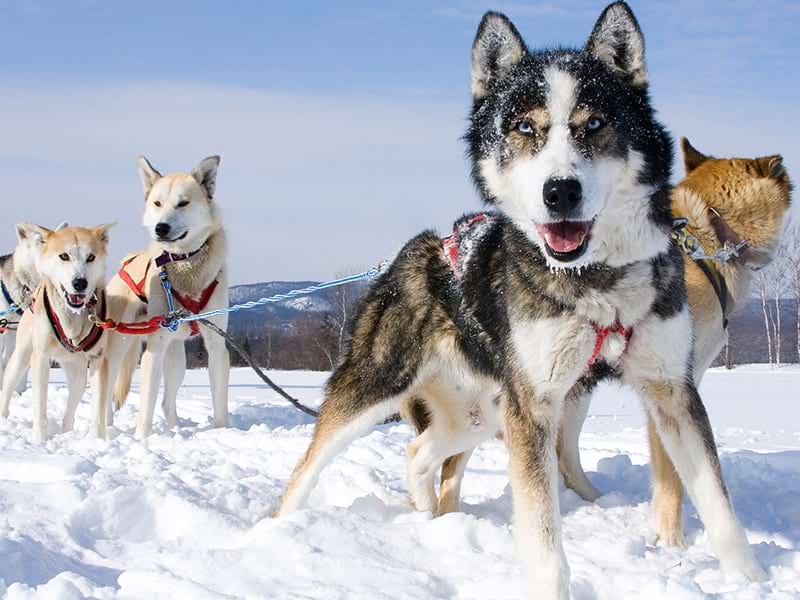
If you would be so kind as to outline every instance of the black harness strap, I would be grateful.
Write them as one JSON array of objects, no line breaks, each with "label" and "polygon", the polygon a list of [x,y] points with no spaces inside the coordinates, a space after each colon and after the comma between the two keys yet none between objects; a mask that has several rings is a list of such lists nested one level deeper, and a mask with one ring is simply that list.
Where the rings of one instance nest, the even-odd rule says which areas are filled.
[{"label": "black harness strap", "polygon": [[727,285],[725,279],[715,266],[708,261],[703,260],[694,261],[706,277],[712,286],[719,302],[722,311],[723,325],[723,329],[727,329],[728,324],[727,309],[727,300],[728,294]]}]

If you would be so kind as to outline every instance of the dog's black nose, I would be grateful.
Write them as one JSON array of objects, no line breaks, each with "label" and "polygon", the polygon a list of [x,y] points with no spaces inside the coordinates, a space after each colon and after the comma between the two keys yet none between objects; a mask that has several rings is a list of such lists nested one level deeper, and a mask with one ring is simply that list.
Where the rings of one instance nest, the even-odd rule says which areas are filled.
[{"label": "dog's black nose", "polygon": [[580,182],[575,179],[550,179],[545,182],[543,189],[543,196],[544,202],[548,209],[554,213],[561,215],[565,215],[578,206],[582,198],[582,190]]},{"label": "dog's black nose", "polygon": [[84,278],[76,278],[72,280],[72,285],[74,290],[79,293],[83,292],[87,289],[88,285],[88,281]]},{"label": "dog's black nose", "polygon": [[158,237],[163,238],[167,236],[171,230],[171,226],[167,223],[160,222],[156,224],[155,228],[155,232]]}]

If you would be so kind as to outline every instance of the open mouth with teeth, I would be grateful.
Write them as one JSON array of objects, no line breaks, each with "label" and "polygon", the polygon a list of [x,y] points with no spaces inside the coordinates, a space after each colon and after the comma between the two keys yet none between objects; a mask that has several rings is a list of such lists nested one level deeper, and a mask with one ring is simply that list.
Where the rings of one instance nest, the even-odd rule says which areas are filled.
[{"label": "open mouth with teeth", "polygon": [[592,223],[591,221],[573,221],[563,220],[556,222],[535,225],[536,229],[544,240],[547,253],[553,258],[562,262],[570,262],[580,257],[587,249]]},{"label": "open mouth with teeth", "polygon": [[171,239],[166,237],[159,237],[158,236],[157,241],[161,242],[172,243],[183,240],[183,239],[187,237],[188,233],[188,230],[184,232],[184,233],[177,237]]},{"label": "open mouth with teeth", "polygon": [[80,293],[69,293],[62,285],[62,292],[67,303],[70,308],[76,309],[80,309],[84,307],[86,303],[87,298],[86,294]]}]

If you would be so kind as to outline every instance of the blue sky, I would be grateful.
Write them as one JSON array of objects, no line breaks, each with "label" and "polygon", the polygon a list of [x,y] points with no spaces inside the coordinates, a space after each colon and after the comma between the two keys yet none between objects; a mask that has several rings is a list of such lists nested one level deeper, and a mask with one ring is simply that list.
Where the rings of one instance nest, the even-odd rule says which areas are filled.
[{"label": "blue sky", "polygon": [[[232,281],[325,278],[378,262],[423,227],[446,229],[458,214],[477,207],[460,141],[469,104],[469,50],[478,22],[485,9],[501,10],[510,16],[531,46],[582,45],[604,2],[553,2],[135,2],[0,0],[0,174],[7,225],[0,234],[4,250],[14,246],[13,223],[25,220],[45,223],[119,221],[112,233],[112,260],[146,243],[140,220],[142,201],[134,157],[143,152],[161,171],[188,170],[206,154],[222,154],[217,193],[231,241]],[[687,135],[699,149],[718,155],[783,154],[791,174],[800,172],[798,122],[800,2],[660,2],[632,1],[645,34],[653,98],[663,121],[675,135]]]}]

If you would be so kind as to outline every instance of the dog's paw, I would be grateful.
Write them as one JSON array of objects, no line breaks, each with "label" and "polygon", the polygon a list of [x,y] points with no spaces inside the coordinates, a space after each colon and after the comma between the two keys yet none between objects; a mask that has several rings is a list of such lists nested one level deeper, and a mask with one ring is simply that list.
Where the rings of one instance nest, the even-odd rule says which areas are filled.
[{"label": "dog's paw", "polygon": [[721,558],[721,564],[723,569],[726,573],[735,575],[740,574],[747,578],[750,582],[764,582],[769,579],[769,575],[758,563],[754,557],[752,555],[745,556]]},{"label": "dog's paw", "polygon": [[672,530],[659,532],[656,536],[655,543],[658,545],[672,547],[676,547],[682,549],[687,549],[689,545],[681,529],[676,529]]},{"label": "dog's paw", "polygon": [[38,442],[42,442],[48,440],[48,428],[46,423],[44,424],[34,424],[32,431],[32,437],[34,441]]},{"label": "dog's paw", "polygon": [[144,439],[150,435],[151,431],[151,426],[146,426],[138,425],[133,436],[137,439],[140,440]]}]

